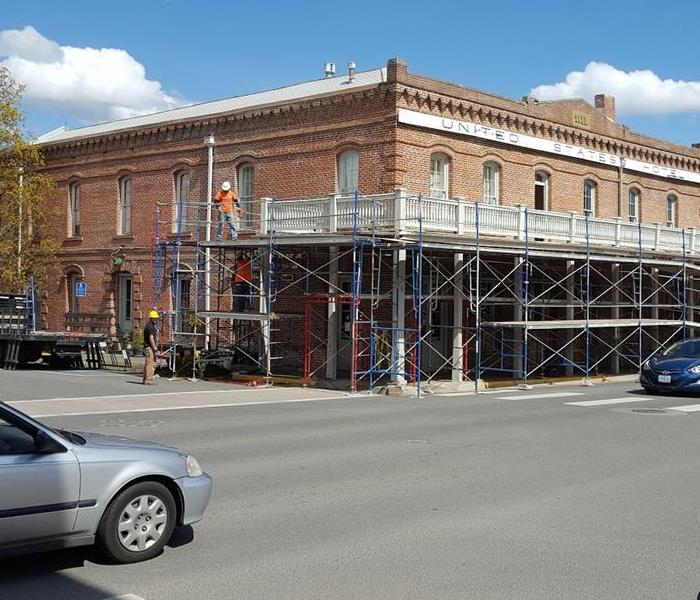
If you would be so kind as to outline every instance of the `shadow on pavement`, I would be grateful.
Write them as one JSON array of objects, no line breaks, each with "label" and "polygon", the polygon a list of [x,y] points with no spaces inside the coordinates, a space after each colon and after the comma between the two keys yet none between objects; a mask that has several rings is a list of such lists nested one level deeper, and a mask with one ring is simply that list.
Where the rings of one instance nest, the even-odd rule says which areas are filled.
[{"label": "shadow on pavement", "polygon": [[0,598],[16,600],[36,600],[47,598],[54,600],[103,600],[120,594],[75,579],[71,575],[62,573],[61,571],[83,566],[91,553],[91,549],[76,549],[63,551],[30,555],[0,561]]},{"label": "shadow on pavement", "polygon": [[[124,594],[124,591],[110,590],[96,587],[90,584],[79,581],[70,574],[61,571],[82,568],[88,562],[108,568],[118,566],[104,558],[95,547],[86,547],[43,553],[34,554],[0,560],[0,600],[7,600],[72,600],[103,600]],[[166,547],[173,549],[184,546],[192,542],[194,538],[194,531],[191,526],[177,527]]]}]

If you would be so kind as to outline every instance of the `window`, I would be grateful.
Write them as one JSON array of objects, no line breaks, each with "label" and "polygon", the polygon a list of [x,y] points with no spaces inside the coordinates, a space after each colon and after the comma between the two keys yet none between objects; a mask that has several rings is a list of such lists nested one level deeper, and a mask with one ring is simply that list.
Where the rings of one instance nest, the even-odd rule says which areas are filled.
[{"label": "window", "polygon": [[191,305],[192,277],[190,267],[182,263],[180,267],[171,279],[170,284],[174,314],[173,328],[175,332],[182,332],[191,333],[193,330],[193,322],[187,318],[193,313]]},{"label": "window", "polygon": [[678,227],[677,214],[677,197],[673,195],[669,195],[667,198],[667,212],[666,223],[667,227]]},{"label": "window", "polygon": [[494,205],[499,205],[500,181],[500,168],[498,164],[491,162],[484,164],[483,177],[483,203]]},{"label": "window", "polygon": [[595,182],[590,180],[585,180],[584,183],[583,208],[585,216],[594,217],[596,212],[596,197],[597,187]]},{"label": "window", "polygon": [[80,189],[78,183],[71,183],[69,186],[69,222],[68,233],[69,237],[76,237],[80,236]]},{"label": "window", "polygon": [[131,274],[120,274],[117,281],[118,295],[118,305],[117,309],[119,330],[124,333],[133,331],[133,278]]},{"label": "window", "polygon": [[188,277],[184,278],[181,278],[179,282],[179,306],[181,310],[190,308],[191,279]]},{"label": "window", "polygon": [[448,197],[449,189],[449,158],[442,154],[432,154],[431,159],[430,184],[430,197],[443,199]]},{"label": "window", "polygon": [[0,417],[0,456],[4,455],[6,456],[11,455],[30,454],[36,451],[34,436]]},{"label": "window", "polygon": [[237,169],[237,180],[240,206],[245,212],[241,224],[241,228],[249,229],[252,228],[253,216],[253,166],[250,164],[242,164]]},{"label": "window", "polygon": [[347,195],[353,194],[358,189],[359,167],[359,156],[357,150],[351,149],[341,153],[338,158],[338,171],[337,175],[338,191],[340,194]]},{"label": "window", "polygon": [[628,215],[629,221],[633,223],[639,222],[640,212],[640,193],[638,189],[632,188],[629,192]]},{"label": "window", "polygon": [[549,176],[546,172],[538,171],[535,175],[535,209],[540,210],[549,210]]},{"label": "window", "polygon": [[132,210],[131,179],[128,175],[119,179],[119,228],[118,233],[121,235],[126,235],[131,233],[132,223],[131,224]]},{"label": "window", "polygon": [[172,216],[173,214],[171,232],[173,233],[180,233],[187,230],[188,207],[190,191],[190,173],[186,171],[177,171],[174,177],[175,191]]}]

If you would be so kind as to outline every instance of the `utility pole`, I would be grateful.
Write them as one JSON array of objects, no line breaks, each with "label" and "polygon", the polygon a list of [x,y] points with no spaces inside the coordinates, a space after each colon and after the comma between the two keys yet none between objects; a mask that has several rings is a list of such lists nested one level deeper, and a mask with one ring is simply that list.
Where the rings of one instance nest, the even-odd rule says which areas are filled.
[{"label": "utility pole", "polygon": [[[215,139],[212,133],[204,139],[204,144],[207,149],[208,158],[207,177],[206,229],[205,232],[205,241],[210,243],[211,239],[212,213],[213,184],[213,164]],[[205,313],[211,311],[211,249],[208,244],[205,248],[205,263],[204,267],[205,275]],[[210,315],[205,316],[205,348],[210,349],[211,322]]]},{"label": "utility pole", "polygon": [[23,175],[24,169],[21,165],[18,169],[18,215],[19,219],[18,226],[17,260],[17,271],[18,277],[21,277],[22,267],[22,259],[23,227],[22,229],[23,221],[23,200],[22,196],[23,186]]}]

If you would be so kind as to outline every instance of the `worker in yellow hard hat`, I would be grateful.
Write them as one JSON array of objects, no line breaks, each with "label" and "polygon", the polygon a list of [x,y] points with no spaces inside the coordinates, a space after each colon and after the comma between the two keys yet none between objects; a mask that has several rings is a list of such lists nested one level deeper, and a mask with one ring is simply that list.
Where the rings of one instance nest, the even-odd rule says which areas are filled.
[{"label": "worker in yellow hard hat", "polygon": [[154,309],[149,311],[147,324],[144,328],[144,354],[145,358],[142,382],[145,385],[154,385],[155,365],[155,360],[157,349],[156,339],[157,331],[157,323],[160,318],[158,311]]}]

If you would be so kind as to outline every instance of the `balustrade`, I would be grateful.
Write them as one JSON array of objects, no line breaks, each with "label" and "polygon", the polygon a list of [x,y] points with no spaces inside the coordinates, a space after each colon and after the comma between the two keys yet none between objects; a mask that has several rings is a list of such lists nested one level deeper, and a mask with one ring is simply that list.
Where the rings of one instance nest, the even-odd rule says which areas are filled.
[{"label": "balustrade", "polygon": [[593,247],[615,246],[637,248],[640,243],[644,250],[658,250],[678,254],[697,254],[700,250],[698,235],[694,228],[683,230],[652,224],[636,224],[617,218],[612,219],[588,218],[575,212],[563,213],[476,203],[460,198],[442,199],[410,195],[401,189],[392,194],[364,195],[359,197],[334,195],[316,199],[280,200],[262,199],[260,234],[266,235],[272,230],[278,233],[349,233],[356,227],[360,233],[376,229],[389,230],[397,233],[417,231],[421,225],[424,232],[455,234],[474,238],[478,221],[480,235],[524,240],[526,232],[529,239],[584,246],[588,243]]}]

